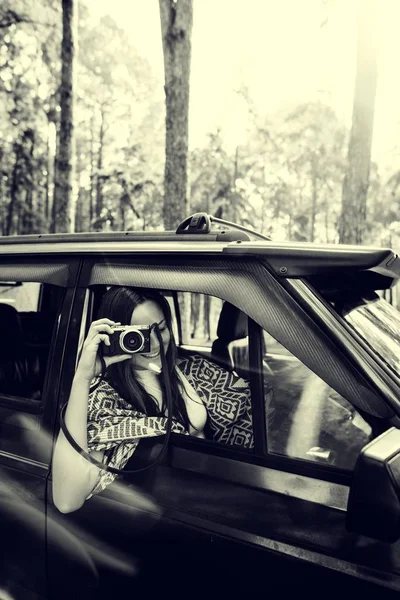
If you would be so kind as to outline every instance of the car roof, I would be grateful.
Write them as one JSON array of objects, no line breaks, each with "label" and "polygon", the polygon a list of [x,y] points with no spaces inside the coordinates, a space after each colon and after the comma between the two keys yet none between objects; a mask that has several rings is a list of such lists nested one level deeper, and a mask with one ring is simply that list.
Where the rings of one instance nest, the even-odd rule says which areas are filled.
[{"label": "car roof", "polygon": [[166,254],[192,254],[203,255],[216,254],[264,257],[279,275],[289,277],[298,277],[333,270],[371,270],[390,277],[398,278],[400,274],[400,261],[397,255],[389,248],[334,244],[326,244],[303,242],[278,242],[266,239],[252,241],[240,232],[180,233],[165,232],[93,232],[21,235],[0,237],[0,255],[45,254],[85,255],[107,253],[124,254],[134,252]]}]

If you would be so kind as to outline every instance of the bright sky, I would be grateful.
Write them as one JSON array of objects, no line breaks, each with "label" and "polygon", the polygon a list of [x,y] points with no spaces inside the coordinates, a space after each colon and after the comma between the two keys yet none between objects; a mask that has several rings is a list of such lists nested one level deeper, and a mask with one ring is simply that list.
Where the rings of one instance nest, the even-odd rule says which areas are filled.
[{"label": "bright sky", "polygon": [[[244,139],[246,127],[246,109],[234,90],[243,84],[247,86],[254,101],[266,114],[290,107],[300,102],[320,99],[332,105],[338,115],[347,125],[351,125],[351,118],[356,54],[355,35],[355,0],[245,0],[194,0],[194,19],[192,37],[192,56],[190,102],[190,146],[194,147],[203,143],[206,134],[221,125],[228,146],[234,147]],[[400,0],[379,0],[378,26],[381,40],[373,149],[373,157],[382,164],[393,163],[395,148],[400,131],[400,88],[397,74],[400,51],[400,38],[398,31],[400,20]],[[87,0],[92,14],[110,14],[118,24],[131,34],[133,44],[152,66],[156,74],[163,78],[163,63],[158,0]],[[329,20],[324,27],[319,26],[329,14]],[[400,159],[400,148],[396,156]]]}]

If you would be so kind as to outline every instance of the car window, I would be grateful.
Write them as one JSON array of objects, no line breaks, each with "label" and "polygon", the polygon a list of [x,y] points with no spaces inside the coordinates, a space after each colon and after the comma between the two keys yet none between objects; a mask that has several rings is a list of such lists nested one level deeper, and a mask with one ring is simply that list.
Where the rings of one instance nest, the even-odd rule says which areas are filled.
[{"label": "car window", "polygon": [[40,294],[41,288],[41,284],[37,282],[2,282],[0,288],[0,303],[10,304],[15,307],[18,312],[38,311]]},{"label": "car window", "polygon": [[268,452],[313,462],[318,462],[346,469],[352,469],[360,451],[372,438],[372,429],[348,401],[335,391],[271,336],[264,331],[265,352],[264,357],[264,378],[268,400],[266,415]]},{"label": "car window", "polygon": [[[177,348],[178,386],[185,400],[191,425],[189,431],[191,435],[207,441],[231,446],[243,450],[252,450],[254,445],[250,387],[247,377],[247,369],[243,368],[239,354],[234,347],[238,340],[234,339],[235,327],[234,319],[243,313],[231,305],[211,296],[181,292],[174,296],[175,292],[164,290],[157,290],[167,301],[171,310],[172,325],[172,336]],[[183,340],[197,341],[197,344],[179,344],[178,333],[178,319],[180,319]],[[247,355],[248,339],[245,335],[241,337],[241,353]],[[211,313],[214,320],[212,329],[208,330],[208,317]],[[93,314],[92,319],[99,318],[101,313]],[[96,295],[96,285],[90,288]],[[193,310],[200,310],[193,317]],[[193,330],[196,337],[190,337]],[[118,381],[111,382],[118,387]],[[101,305],[98,301],[91,305]]]}]

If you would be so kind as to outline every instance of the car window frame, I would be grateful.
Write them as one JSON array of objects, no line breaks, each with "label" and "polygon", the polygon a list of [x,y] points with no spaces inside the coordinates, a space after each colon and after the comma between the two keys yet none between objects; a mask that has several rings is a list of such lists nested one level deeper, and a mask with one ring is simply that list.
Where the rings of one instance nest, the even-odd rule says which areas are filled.
[{"label": "car window frame", "polygon": [[[350,481],[350,474],[331,467],[327,469],[316,463],[310,463],[291,457],[284,457],[260,452],[250,454],[230,447],[223,448],[218,444],[205,440],[183,436],[172,435],[171,440],[173,445],[195,449],[200,446],[203,454],[237,457],[242,461],[256,463],[294,473],[301,473],[329,481]],[[129,282],[120,281],[114,271],[114,266],[123,268],[125,273],[131,273],[134,268],[149,270],[155,277],[162,267],[163,274],[170,271],[172,277],[174,266],[186,264],[182,255],[175,256],[159,254],[157,258],[130,251],[124,254],[110,255],[105,251],[85,258],[83,271],[87,274],[79,280],[80,287],[89,287],[91,280],[91,274],[93,267],[97,264],[106,266],[106,272],[113,273],[112,284],[125,285],[132,285],[129,274]],[[175,284],[172,289],[166,285],[158,285],[153,288],[181,291],[195,291],[219,297],[230,302],[230,298],[211,292],[202,279],[202,285],[197,284],[200,279],[196,278],[196,289],[188,288]],[[268,273],[261,260],[253,256],[247,263],[252,264],[264,273]],[[312,336],[319,335],[325,345],[326,334],[313,322]],[[96,280],[96,284],[112,285],[106,281]],[[256,442],[256,437],[255,442],[261,449],[264,443],[262,437],[260,443]],[[139,271],[134,275],[136,283]],[[215,268],[216,257],[213,257],[213,264]],[[226,257],[218,257],[223,262]],[[260,413],[260,403],[256,412]],[[264,414],[261,419],[264,423]],[[353,366],[350,370],[353,374]],[[228,258],[231,264],[231,257]]]}]

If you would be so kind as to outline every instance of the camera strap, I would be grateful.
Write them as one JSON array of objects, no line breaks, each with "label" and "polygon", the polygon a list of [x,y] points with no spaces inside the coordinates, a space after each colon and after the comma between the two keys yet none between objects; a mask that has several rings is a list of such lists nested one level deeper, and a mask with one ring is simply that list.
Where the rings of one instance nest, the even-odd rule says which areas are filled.
[{"label": "camera strap", "polygon": [[[85,450],[78,444],[70,433],[65,422],[65,413],[69,402],[66,402],[60,411],[60,427],[67,440],[74,449],[86,460],[100,469],[109,472],[119,475],[124,474],[141,472],[149,469],[155,466],[164,457],[170,438],[172,427],[172,402],[170,382],[170,378],[161,334],[157,322],[150,327],[154,328],[160,345],[160,350],[162,366],[162,379],[167,398],[167,409],[168,411],[165,436],[162,448],[154,460],[143,467],[134,469],[127,470],[109,466],[95,459],[90,453]],[[99,349],[99,356],[102,369],[99,381],[91,388],[90,392],[97,388],[106,375],[106,363],[100,348]]]}]

